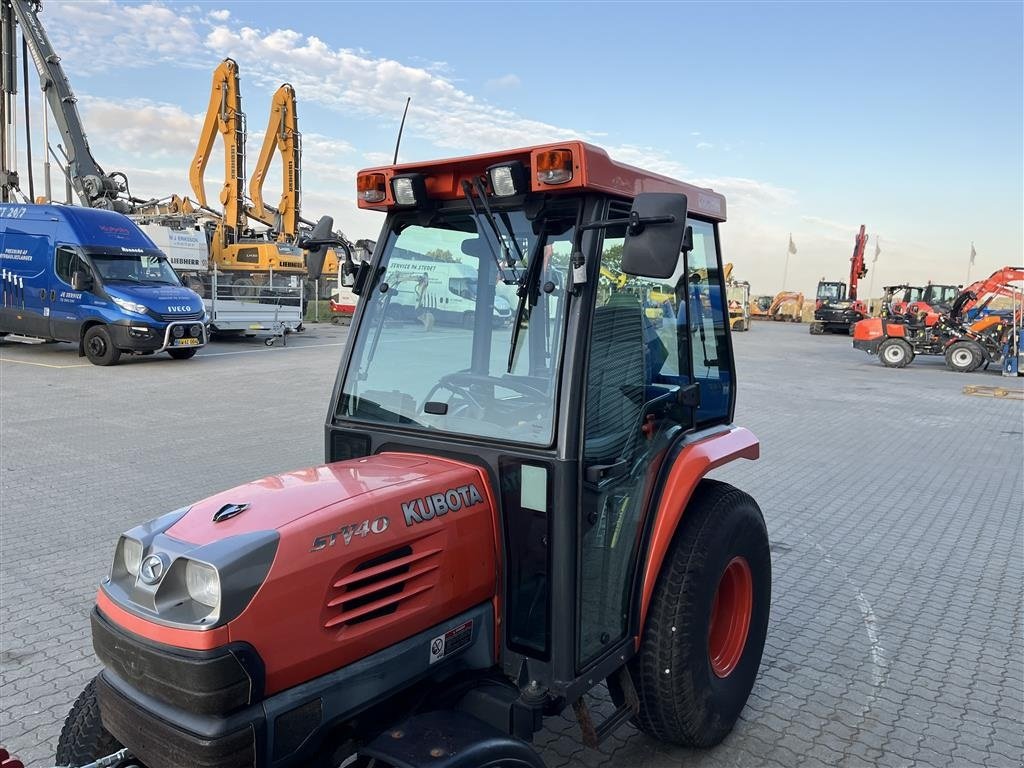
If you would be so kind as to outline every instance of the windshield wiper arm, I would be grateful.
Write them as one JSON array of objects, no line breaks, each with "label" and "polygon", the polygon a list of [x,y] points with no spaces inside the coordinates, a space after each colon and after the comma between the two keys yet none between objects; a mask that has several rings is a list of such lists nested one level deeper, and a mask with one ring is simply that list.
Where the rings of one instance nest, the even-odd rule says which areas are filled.
[{"label": "windshield wiper arm", "polygon": [[[461,184],[464,197],[468,201],[473,214],[477,219],[484,218],[490,227],[499,246],[502,245],[499,231],[496,223],[486,204],[485,196],[480,196],[485,205],[485,212],[478,209],[474,197],[474,188],[465,178]],[[482,239],[484,239],[493,257],[500,277],[504,275],[505,268],[502,264],[501,259],[489,237],[481,232]],[[517,281],[518,276],[513,269],[513,275]]]},{"label": "windshield wiper arm", "polygon": [[[474,188],[485,210],[497,240],[501,245],[501,237],[497,230],[496,218],[487,200],[486,191],[480,178],[476,177],[473,182]],[[501,220],[505,227],[507,239],[512,243],[518,257],[518,262],[524,262],[525,259],[506,212],[500,212]],[[514,279],[519,280],[518,274],[515,268],[515,264],[506,244],[503,248],[506,255],[506,266],[512,269]]]},{"label": "windshield wiper arm", "polygon": [[514,365],[520,332],[524,321],[528,322],[529,311],[527,307],[528,302],[531,308],[535,305],[539,292],[533,289],[539,283],[540,271],[540,266],[544,260],[541,256],[546,238],[542,237],[537,240],[534,251],[528,263],[526,272],[519,284],[518,293],[519,299],[512,329],[507,369],[507,373],[511,373]]}]

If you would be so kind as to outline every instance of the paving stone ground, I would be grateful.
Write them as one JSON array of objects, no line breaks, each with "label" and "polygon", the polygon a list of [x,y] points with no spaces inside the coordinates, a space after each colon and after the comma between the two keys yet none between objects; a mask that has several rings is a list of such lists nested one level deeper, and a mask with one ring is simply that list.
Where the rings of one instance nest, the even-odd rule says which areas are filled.
[{"label": "paving stone ground", "polygon": [[[771,622],[760,674],[737,729],[718,748],[699,752],[670,747],[625,726],[596,751],[583,748],[572,715],[552,719],[537,740],[548,768],[714,766],[1021,766],[1024,753],[1024,648],[1022,644],[1022,585],[1024,581],[1024,402],[963,395],[965,383],[1021,386],[992,372],[960,375],[945,370],[940,359],[918,359],[906,370],[890,370],[851,348],[846,337],[810,337],[803,325],[762,323],[735,337],[740,383],[736,419],[762,438],[762,459],[725,467],[715,475],[746,489],[761,503],[772,540],[774,578]],[[317,328],[284,349],[246,343],[214,344],[189,363],[147,358],[106,370],[84,364],[69,346],[0,345],[0,742],[35,766],[50,766],[65,711],[98,666],[91,649],[87,617],[97,582],[106,574],[117,534],[136,523],[238,482],[322,460],[324,416],[345,331]],[[606,695],[595,695],[597,711],[608,710]]]}]

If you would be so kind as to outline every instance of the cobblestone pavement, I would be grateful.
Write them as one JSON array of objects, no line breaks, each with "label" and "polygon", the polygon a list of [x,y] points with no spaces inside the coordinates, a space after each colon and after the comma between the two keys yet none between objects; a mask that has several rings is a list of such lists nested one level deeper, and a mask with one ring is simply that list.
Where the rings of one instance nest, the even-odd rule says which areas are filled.
[{"label": "cobblestone pavement", "polygon": [[[846,337],[809,337],[805,326],[762,323],[735,338],[740,380],[737,422],[753,429],[762,440],[762,459],[733,465],[715,474],[751,492],[764,511],[772,542],[774,575],[772,616],[760,675],[737,729],[716,749],[700,752],[672,748],[624,726],[597,751],[583,748],[572,716],[552,719],[537,739],[548,768],[594,766],[665,768],[672,766],[1020,766],[1024,748],[1024,651],[1022,641],[1024,408],[1021,402],[964,395],[964,384],[1021,385],[991,373],[953,374],[937,359],[918,359],[906,370],[890,370],[852,349]],[[142,358],[108,370],[81,364],[69,346],[0,346],[0,464],[0,741],[35,766],[50,765],[63,717],[75,696],[98,668],[89,641],[87,616],[97,583],[107,571],[116,535],[135,523],[232,484],[322,459],[322,423],[345,330],[320,327],[282,349],[244,343],[213,345],[188,363]],[[609,706],[598,694],[598,711]]]}]

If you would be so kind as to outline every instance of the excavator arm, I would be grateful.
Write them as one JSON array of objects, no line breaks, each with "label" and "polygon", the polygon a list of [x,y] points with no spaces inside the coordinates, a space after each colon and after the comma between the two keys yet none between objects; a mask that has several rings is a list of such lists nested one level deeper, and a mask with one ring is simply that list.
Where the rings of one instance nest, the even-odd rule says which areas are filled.
[{"label": "excavator arm", "polygon": [[[250,216],[261,221],[266,221],[269,212],[274,214],[278,240],[284,242],[293,242],[298,239],[301,220],[301,135],[298,128],[295,92],[292,86],[286,83],[280,86],[273,96],[269,121],[259,156],[250,181],[249,194],[252,201]],[[279,152],[282,163],[282,194],[276,210],[264,203],[262,191],[275,149]]]},{"label": "excavator arm", "polygon": [[857,288],[859,279],[863,278],[867,273],[867,269],[864,257],[868,238],[866,231],[865,225],[861,225],[859,232],[855,239],[855,246],[853,254],[851,258],[851,265],[849,281],[849,291],[848,296],[851,302],[857,300]]},{"label": "excavator arm", "polygon": [[3,4],[11,8],[23,30],[23,35],[38,73],[40,84],[61,134],[67,154],[67,173],[83,206],[107,209],[125,213],[132,209],[132,203],[123,196],[128,186],[123,174],[106,174],[93,157],[76,104],[77,100],[57,55],[38,17],[40,3],[36,0],[2,0]]},{"label": "excavator arm", "polygon": [[795,316],[799,317],[802,313],[804,301],[804,295],[799,292],[795,292],[783,291],[776,295],[769,308],[766,314],[770,318],[774,318],[779,312],[784,304],[791,301],[795,306]]},{"label": "excavator arm", "polygon": [[225,167],[225,180],[219,196],[223,208],[223,217],[218,229],[220,242],[225,245],[229,234],[241,232],[246,223],[244,192],[245,170],[245,116],[241,109],[239,74],[236,62],[229,58],[223,60],[214,72],[209,103],[196,152],[191,165],[189,177],[192,190],[200,206],[208,208],[205,186],[205,171],[215,142],[219,133],[224,143]]}]

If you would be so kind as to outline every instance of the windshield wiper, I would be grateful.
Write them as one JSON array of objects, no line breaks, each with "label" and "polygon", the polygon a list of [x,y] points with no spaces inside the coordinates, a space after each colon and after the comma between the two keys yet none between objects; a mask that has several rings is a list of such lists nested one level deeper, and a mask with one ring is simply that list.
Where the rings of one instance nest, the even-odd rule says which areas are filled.
[{"label": "windshield wiper", "polygon": [[[483,218],[488,224],[499,247],[506,251],[508,247],[503,244],[497,224],[486,200],[486,195],[478,192],[485,211],[478,209],[474,197],[475,187],[467,180],[462,180],[463,195],[468,202],[475,218],[479,219]],[[494,259],[499,274],[504,282],[507,268],[511,268],[514,281],[519,281],[518,273],[515,269],[514,264],[510,263],[503,265],[500,257],[487,234],[481,233]],[[518,243],[514,243],[518,252]]]},{"label": "windshield wiper", "polygon": [[539,293],[538,289],[540,274],[540,267],[543,262],[541,256],[546,238],[541,237],[537,239],[534,251],[528,262],[526,273],[519,283],[518,294],[519,298],[515,317],[512,328],[507,369],[507,373],[511,373],[514,365],[520,332],[524,323],[529,323],[530,309],[536,304]]}]

